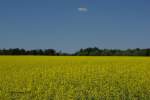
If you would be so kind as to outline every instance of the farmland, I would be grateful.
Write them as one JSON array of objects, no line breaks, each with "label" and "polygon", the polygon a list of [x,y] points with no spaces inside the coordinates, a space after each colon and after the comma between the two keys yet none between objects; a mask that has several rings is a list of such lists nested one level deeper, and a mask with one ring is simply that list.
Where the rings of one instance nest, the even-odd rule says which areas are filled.
[{"label": "farmland", "polygon": [[150,57],[83,57],[85,56],[80,57],[76,56],[77,57],[65,56],[67,57],[61,56],[62,57],[54,56],[1,56],[0,59],[0,100],[150,100]]}]

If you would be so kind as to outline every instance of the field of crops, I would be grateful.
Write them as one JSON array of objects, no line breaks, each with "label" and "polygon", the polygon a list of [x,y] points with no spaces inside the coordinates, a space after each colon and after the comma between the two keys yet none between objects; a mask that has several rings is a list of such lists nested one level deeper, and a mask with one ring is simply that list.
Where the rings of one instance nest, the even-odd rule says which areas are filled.
[{"label": "field of crops", "polygon": [[1,56],[0,59],[0,100],[150,100],[150,58],[142,57],[54,57],[32,56],[13,56],[15,57],[7,56]]}]

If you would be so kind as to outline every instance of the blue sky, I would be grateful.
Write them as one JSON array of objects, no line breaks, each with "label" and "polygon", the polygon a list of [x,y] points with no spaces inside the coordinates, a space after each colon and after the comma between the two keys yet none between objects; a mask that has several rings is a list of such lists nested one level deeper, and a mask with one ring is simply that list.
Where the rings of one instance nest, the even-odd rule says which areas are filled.
[{"label": "blue sky", "polygon": [[52,48],[68,52],[72,52],[77,50],[81,48],[92,47],[96,46],[100,48],[115,48],[119,49],[134,48],[146,48],[150,47],[150,0],[0,0],[0,48],[14,48],[37,49],[42,48],[40,49]]}]

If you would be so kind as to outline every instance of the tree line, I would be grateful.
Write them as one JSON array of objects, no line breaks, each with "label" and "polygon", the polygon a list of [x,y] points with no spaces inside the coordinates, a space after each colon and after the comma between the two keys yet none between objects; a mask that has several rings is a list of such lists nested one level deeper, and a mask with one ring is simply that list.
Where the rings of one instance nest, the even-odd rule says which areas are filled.
[{"label": "tree line", "polygon": [[0,49],[0,55],[45,55],[49,56],[47,55],[52,56],[150,56],[150,48],[144,49],[137,48],[135,49],[128,49],[124,50],[118,49],[100,49],[96,47],[92,48],[89,48],[81,49],[78,51],[74,53],[66,53],[59,51],[57,51],[53,49],[44,49],[44,50],[42,49],[28,50],[16,48],[12,49],[13,48],[7,49]]},{"label": "tree line", "polygon": [[138,48],[134,49],[128,49],[124,50],[118,49],[100,49],[96,47],[92,48],[81,49],[73,55],[84,56],[150,56],[150,48],[146,49],[142,49]]}]

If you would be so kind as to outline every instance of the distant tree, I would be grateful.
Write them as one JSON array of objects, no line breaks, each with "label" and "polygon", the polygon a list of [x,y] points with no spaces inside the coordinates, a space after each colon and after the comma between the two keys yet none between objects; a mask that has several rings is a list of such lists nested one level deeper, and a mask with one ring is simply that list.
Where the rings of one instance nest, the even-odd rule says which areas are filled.
[{"label": "distant tree", "polygon": [[146,49],[145,50],[145,54],[146,56],[150,56],[150,48]]},{"label": "distant tree", "polygon": [[56,55],[56,51],[53,49],[46,49],[44,52],[45,55]]},{"label": "distant tree", "polygon": [[71,54],[62,52],[62,51],[57,52],[53,49],[48,49],[44,50],[40,49],[28,50],[16,48],[12,49],[13,48],[7,49],[0,49],[0,55],[44,55],[59,56],[150,56],[150,48],[144,49],[137,48],[135,49],[119,50],[121,49],[100,49],[96,47],[92,48],[90,47],[88,48],[84,48],[86,49],[81,48],[80,50],[76,52]]}]

